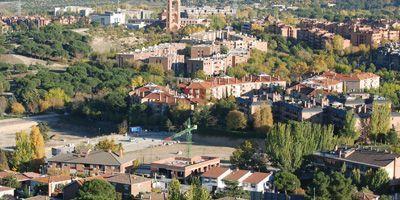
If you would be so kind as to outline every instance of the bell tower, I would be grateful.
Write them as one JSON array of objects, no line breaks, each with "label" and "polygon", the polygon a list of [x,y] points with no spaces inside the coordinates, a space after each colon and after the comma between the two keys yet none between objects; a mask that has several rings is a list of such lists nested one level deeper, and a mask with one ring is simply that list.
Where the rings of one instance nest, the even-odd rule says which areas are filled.
[{"label": "bell tower", "polygon": [[168,14],[167,18],[167,22],[166,27],[167,25],[167,31],[176,33],[180,28],[181,24],[180,13],[180,0],[168,0],[168,6],[167,10]]}]

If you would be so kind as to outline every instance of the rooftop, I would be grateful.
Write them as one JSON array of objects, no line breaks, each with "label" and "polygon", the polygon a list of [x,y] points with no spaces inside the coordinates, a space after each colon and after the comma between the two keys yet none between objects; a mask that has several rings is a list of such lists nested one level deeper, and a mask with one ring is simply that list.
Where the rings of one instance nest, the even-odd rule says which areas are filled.
[{"label": "rooftop", "polygon": [[201,175],[204,177],[213,178],[217,178],[219,177],[226,172],[230,170],[229,168],[221,167],[214,167],[212,168],[206,172]]},{"label": "rooftop", "polygon": [[250,172],[251,171],[245,170],[237,170],[235,171],[234,171],[224,178],[224,180],[233,181],[237,181],[241,178],[246,174]]},{"label": "rooftop", "polygon": [[92,151],[86,154],[87,155],[82,155],[73,153],[61,154],[48,159],[47,158],[47,162],[53,162],[83,164],[105,165],[112,166],[118,166],[125,163],[132,161],[136,159],[135,154],[128,154],[121,156],[113,152],[109,152],[100,150],[98,151]]},{"label": "rooftop", "polygon": [[266,179],[272,174],[269,173],[255,172],[253,173],[242,182],[246,182],[245,183],[257,184]]},{"label": "rooftop", "polygon": [[107,181],[113,183],[117,183],[126,185],[130,185],[145,182],[150,181],[152,180],[144,177],[143,177],[130,174],[117,174],[117,175],[107,178]]}]

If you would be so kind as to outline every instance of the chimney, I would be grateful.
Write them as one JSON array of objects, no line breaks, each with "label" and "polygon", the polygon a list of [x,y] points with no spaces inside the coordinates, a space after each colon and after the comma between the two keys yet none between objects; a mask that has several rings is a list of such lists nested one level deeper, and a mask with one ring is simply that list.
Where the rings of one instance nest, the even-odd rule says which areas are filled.
[{"label": "chimney", "polygon": [[122,158],[124,153],[122,148],[120,148],[119,151],[119,155],[118,156]]},{"label": "chimney", "polygon": [[342,150],[339,150],[338,154],[339,152],[339,158],[342,158]]}]

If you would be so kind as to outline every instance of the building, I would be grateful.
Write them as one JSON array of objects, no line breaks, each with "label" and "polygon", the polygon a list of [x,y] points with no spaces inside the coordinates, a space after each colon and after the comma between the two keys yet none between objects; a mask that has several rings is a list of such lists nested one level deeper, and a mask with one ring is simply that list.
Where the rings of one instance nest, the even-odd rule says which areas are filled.
[{"label": "building", "polygon": [[62,171],[66,173],[77,175],[92,175],[107,174],[122,173],[129,172],[130,168],[134,165],[134,161],[136,160],[135,156],[131,154],[124,155],[122,151],[118,153],[111,152],[105,151],[90,151],[80,154],[74,153],[60,154],[46,160],[46,167],[45,165],[47,171]]},{"label": "building", "polygon": [[362,44],[369,46],[374,46],[379,45],[383,42],[386,41],[399,41],[400,39],[400,31],[396,30],[380,29],[375,29],[370,27],[367,27],[363,28],[359,28],[355,31],[351,33],[351,44],[355,46],[358,46]]},{"label": "building", "polygon": [[384,151],[374,150],[370,148],[352,148],[348,149],[344,148],[339,148],[334,151],[326,152],[317,152],[313,154],[314,158],[314,165],[323,167],[339,169],[345,164],[346,168],[351,171],[353,169],[359,169],[362,174],[365,174],[369,169],[374,170],[383,169],[388,173],[389,179],[396,179],[400,178],[400,155]]},{"label": "building", "polygon": [[190,48],[190,58],[194,58],[209,57],[214,55],[220,53],[221,50],[220,45],[210,44],[198,44],[200,45],[195,45]]},{"label": "building", "polygon": [[[331,33],[325,30],[316,28],[312,28],[314,29],[299,29],[297,32],[297,39],[303,41],[307,43],[314,48],[319,49],[325,49],[329,47],[333,47],[333,42],[335,35],[334,33]],[[343,39],[341,46],[344,49],[350,47],[350,40],[346,39]]]},{"label": "building", "polygon": [[279,35],[285,38],[292,38],[297,39],[297,34],[298,28],[297,28],[293,26],[288,25],[281,23],[277,22],[279,23],[276,23],[272,24],[267,27],[266,31],[273,34]]},{"label": "building", "polygon": [[180,55],[176,53],[173,53],[171,54],[156,56],[149,57],[147,61],[149,63],[147,64],[161,65],[165,71],[171,71],[169,70],[175,71],[179,71],[183,69],[185,61],[185,57],[184,55]]},{"label": "building", "polygon": [[185,183],[190,177],[200,175],[200,174],[220,165],[220,160],[218,157],[200,156],[196,156],[191,158],[179,157],[173,157],[164,159],[157,161],[151,163],[151,168],[152,172],[156,177],[160,176],[164,176],[167,178],[175,178]]},{"label": "building", "polygon": [[152,189],[152,181],[151,179],[138,176],[135,175],[122,173],[123,174],[117,174],[107,178],[105,179],[109,182],[115,187],[116,191],[117,192],[122,194],[122,199],[130,199],[133,195],[134,197],[142,193],[150,193]]},{"label": "building", "polygon": [[[172,57],[170,61],[176,60],[177,62],[181,62],[182,57],[177,54],[177,52],[186,48],[186,44],[184,43],[165,43],[157,45],[148,47],[147,48],[137,49],[132,52],[118,53],[116,56],[117,61],[119,66],[124,66],[135,61],[139,61],[148,62],[148,59],[152,57]],[[167,67],[172,69],[172,66]],[[171,65],[175,63],[173,62],[172,61]]]},{"label": "building", "polygon": [[291,102],[285,101],[281,101],[273,102],[273,107],[272,111],[273,111],[274,120],[283,122],[286,121],[292,120],[297,121],[306,121],[321,122],[322,119],[320,115],[323,113],[323,107],[310,100],[311,101],[295,101]]},{"label": "building", "polygon": [[383,46],[379,47],[374,53],[373,55],[373,59],[375,64],[378,68],[386,68],[390,70],[395,70],[400,71],[400,42],[391,42],[393,43],[388,43]]},{"label": "building", "polygon": [[93,13],[95,13],[94,12],[93,8],[88,7],[74,6],[68,6],[64,7],[55,7],[54,10],[54,16],[61,16],[66,13],[71,13],[78,14],[83,17],[87,17]]},{"label": "building", "polygon": [[167,12],[166,27],[169,32],[174,32],[176,33],[181,27],[180,5],[181,4],[180,0],[168,0]]},{"label": "building", "polygon": [[62,190],[64,186],[72,182],[72,178],[70,176],[62,175],[57,175],[53,176],[48,176],[36,178],[32,179],[30,187],[33,188],[38,187],[42,188],[39,190],[41,190],[40,194],[44,195],[53,196],[57,196],[57,194],[62,193]]},{"label": "building", "polygon": [[141,19],[139,20],[151,19],[154,12],[155,11],[149,10],[138,9],[134,10],[125,10],[123,11],[128,19]]},{"label": "building", "polygon": [[94,22],[98,22],[101,26],[114,26],[125,25],[126,23],[126,18],[125,13],[119,10],[115,12],[108,11],[103,14],[92,15],[90,19]]},{"label": "building", "polygon": [[185,16],[187,18],[206,18],[210,16],[235,16],[237,11],[237,9],[229,6],[221,7],[204,6],[200,7],[186,7],[182,6],[181,11],[181,15]]},{"label": "building", "polygon": [[14,197],[14,195],[15,189],[13,188],[2,186],[0,186],[0,198],[3,199],[8,199],[8,197]]},{"label": "building", "polygon": [[231,96],[238,97],[249,94],[255,93],[259,90],[264,88],[279,87],[286,88],[286,81],[279,79],[279,78],[264,74],[261,74],[257,76],[253,75],[244,77],[241,79],[233,78],[228,76],[218,77],[214,77],[207,80],[202,80],[198,79],[192,80],[189,84],[182,87],[184,93],[191,97],[208,100],[212,98],[220,99],[225,98]]},{"label": "building", "polygon": [[273,177],[272,173],[253,172],[246,170],[237,170],[239,169],[233,170],[228,168],[222,167],[215,167],[201,175],[202,181],[203,186],[207,188],[210,191],[222,191],[225,189],[227,181],[233,182],[237,182],[239,186],[243,187],[245,191],[264,193],[268,188],[269,190]]}]

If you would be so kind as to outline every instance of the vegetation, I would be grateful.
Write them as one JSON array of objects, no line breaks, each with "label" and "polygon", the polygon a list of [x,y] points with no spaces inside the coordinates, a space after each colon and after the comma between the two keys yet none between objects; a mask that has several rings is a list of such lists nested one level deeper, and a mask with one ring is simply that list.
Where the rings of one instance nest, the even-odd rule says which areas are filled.
[{"label": "vegetation", "polygon": [[270,106],[266,104],[262,104],[260,108],[256,110],[256,111],[253,115],[253,125],[254,129],[261,133],[264,133],[270,130],[273,126],[273,118],[271,106]]},{"label": "vegetation", "polygon": [[117,198],[116,192],[114,186],[113,186],[108,182],[104,180],[97,179],[93,179],[95,180],[86,181],[79,190],[77,198],[79,200],[95,200],[93,199],[100,200],[116,200]]},{"label": "vegetation", "polygon": [[228,129],[232,130],[236,130],[245,128],[247,124],[247,119],[244,113],[241,112],[236,110],[233,110],[228,113],[226,117],[226,125]]},{"label": "vegetation", "polygon": [[294,193],[296,189],[300,188],[300,180],[293,174],[289,172],[283,171],[284,172],[279,172],[275,177],[274,184],[279,191],[286,193],[292,194]]},{"label": "vegetation", "polygon": [[249,140],[246,140],[233,152],[231,157],[230,158],[230,162],[237,167],[241,169],[247,169],[257,171],[266,171],[267,163],[268,160],[265,157],[261,152],[258,152],[259,147],[258,147],[257,143],[254,142]]}]

